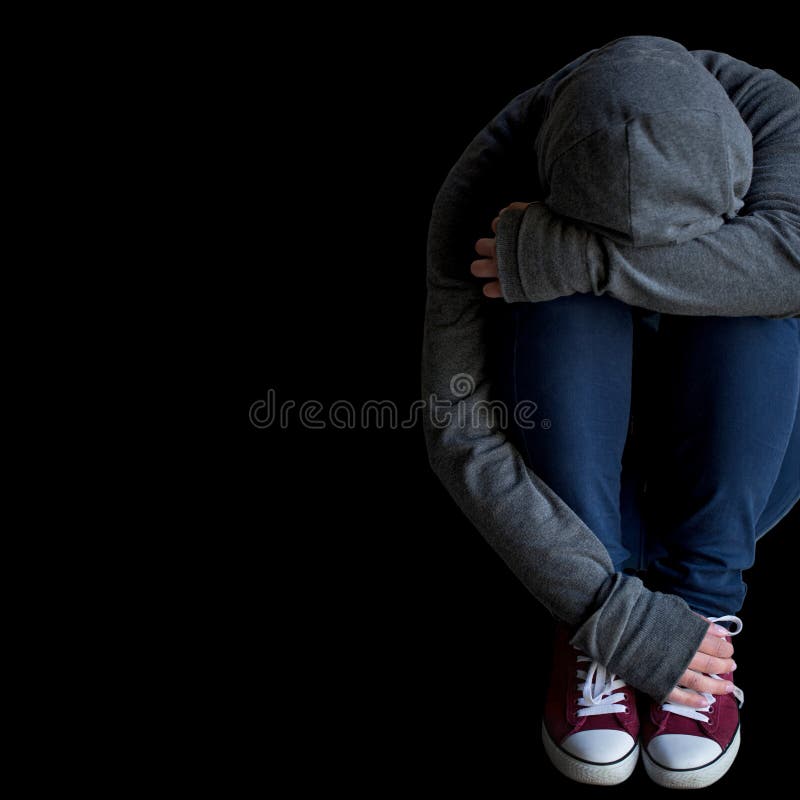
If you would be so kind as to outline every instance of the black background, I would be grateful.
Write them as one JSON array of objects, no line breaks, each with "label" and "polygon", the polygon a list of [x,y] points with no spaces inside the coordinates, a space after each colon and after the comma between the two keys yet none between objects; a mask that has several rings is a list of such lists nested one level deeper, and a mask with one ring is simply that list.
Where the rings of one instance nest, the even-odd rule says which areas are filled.
[{"label": "black background", "polygon": [[[640,769],[627,785],[604,791],[571,785],[556,774],[544,757],[539,737],[539,707],[546,677],[550,630],[549,619],[467,522],[428,469],[421,430],[307,431],[297,424],[296,408],[289,428],[255,429],[248,420],[249,406],[274,388],[278,402],[317,399],[327,408],[334,400],[392,399],[404,411],[419,397],[419,367],[425,291],[425,246],[431,204],[447,172],[477,131],[512,98],[587,50],[623,35],[642,33],[672,37],[692,49],[717,49],[800,81],[791,33],[728,20],[723,24],[587,24],[576,30],[574,19],[530,25],[486,17],[467,19],[467,30],[431,30],[426,20],[368,20],[369,35],[326,30],[323,19],[317,37],[292,36],[291,58],[274,53],[269,42],[243,45],[227,66],[233,75],[220,112],[226,120],[224,179],[230,182],[226,260],[236,283],[224,319],[232,344],[223,355],[243,393],[233,409],[237,450],[224,467],[234,487],[214,584],[220,604],[220,647],[233,675],[229,699],[249,721],[229,731],[236,769],[261,765],[269,775],[288,775],[300,786],[313,777],[350,790],[483,790],[503,793],[565,788],[577,792],[657,791]],[[710,792],[730,791],[734,781],[755,779],[794,756],[793,732],[778,725],[789,718],[794,664],[779,652],[791,630],[799,515],[797,509],[760,544],[737,646],[739,681],[746,691],[742,752],[729,777]]]}]

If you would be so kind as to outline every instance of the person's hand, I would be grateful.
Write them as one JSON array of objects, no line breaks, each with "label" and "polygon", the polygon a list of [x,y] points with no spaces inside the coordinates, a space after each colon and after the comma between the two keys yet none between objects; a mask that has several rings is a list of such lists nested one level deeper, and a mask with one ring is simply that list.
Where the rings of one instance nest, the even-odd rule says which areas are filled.
[{"label": "person's hand", "polygon": [[[479,239],[475,246],[476,253],[483,257],[472,262],[471,271],[474,276],[481,278],[487,278],[492,279],[483,286],[483,293],[490,298],[499,298],[503,297],[499,276],[496,255],[496,242],[495,237]],[[531,203],[519,202],[514,202],[502,209],[492,222],[491,229],[496,235],[500,214],[509,209],[524,209]]]},{"label": "person's hand", "polygon": [[697,692],[707,692],[713,695],[721,695],[732,692],[733,686],[729,681],[711,678],[707,675],[729,673],[737,668],[731,657],[734,650],[733,645],[724,638],[730,633],[722,627],[710,622],[709,628],[698,650],[677,685],[668,696],[668,701],[693,707],[704,707],[708,705],[707,699]]}]

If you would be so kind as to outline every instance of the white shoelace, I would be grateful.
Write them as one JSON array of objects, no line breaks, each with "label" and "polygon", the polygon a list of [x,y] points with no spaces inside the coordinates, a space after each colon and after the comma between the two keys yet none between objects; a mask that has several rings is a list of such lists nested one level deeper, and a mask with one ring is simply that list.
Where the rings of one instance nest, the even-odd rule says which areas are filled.
[{"label": "white shoelace", "polygon": [[577,662],[589,662],[588,670],[577,670],[576,676],[584,682],[578,684],[578,688],[582,693],[582,697],[578,701],[578,705],[582,707],[577,713],[578,717],[623,712],[627,712],[627,707],[619,703],[625,699],[625,694],[616,691],[627,684],[614,674],[607,671],[606,667],[584,655],[577,655]]},{"label": "white shoelace", "polygon": [[[670,712],[692,719],[708,723],[710,718],[701,712],[710,712],[711,708],[716,702],[716,697],[710,693],[704,692],[702,694],[708,703],[705,707],[695,708],[681,704],[668,702],[662,705],[662,710]],[[709,618],[709,622],[733,622],[738,626],[735,630],[731,630],[729,635],[734,636],[741,632],[743,624],[741,619],[733,615],[727,615],[717,618]],[[744,696],[742,690],[734,686],[733,694],[742,706],[744,701]],[[720,676],[712,673],[709,677],[719,680],[723,680]]]}]

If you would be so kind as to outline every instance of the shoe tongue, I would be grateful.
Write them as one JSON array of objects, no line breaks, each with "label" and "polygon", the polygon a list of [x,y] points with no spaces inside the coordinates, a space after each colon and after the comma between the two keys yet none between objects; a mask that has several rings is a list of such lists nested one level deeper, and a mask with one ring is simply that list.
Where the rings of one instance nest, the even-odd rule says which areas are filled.
[{"label": "shoe tongue", "polygon": [[620,712],[612,713],[587,716],[579,719],[584,721],[580,726],[580,730],[603,730],[614,729],[625,730],[625,726],[620,719]]},{"label": "shoe tongue", "polygon": [[707,723],[672,713],[669,716],[668,732],[671,734],[683,734],[695,736],[700,735],[705,735],[708,727]]}]

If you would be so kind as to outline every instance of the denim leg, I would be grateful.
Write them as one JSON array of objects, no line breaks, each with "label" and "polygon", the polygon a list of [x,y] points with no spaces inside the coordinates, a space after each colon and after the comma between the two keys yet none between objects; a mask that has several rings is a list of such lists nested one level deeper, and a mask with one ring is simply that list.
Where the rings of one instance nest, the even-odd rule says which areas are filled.
[{"label": "denim leg", "polygon": [[621,461],[628,430],[631,394],[632,318],[630,307],[610,297],[578,294],[547,302],[509,305],[510,321],[502,346],[506,354],[499,380],[504,400],[514,406],[522,401],[536,403],[533,428],[522,428],[512,423],[514,438],[529,466],[576,512],[606,547],[616,568],[620,570],[629,553],[621,543],[620,518],[620,491]]},{"label": "denim leg", "polygon": [[757,539],[761,537],[779,523],[781,519],[785,516],[800,499],[800,406],[799,406],[789,444],[780,469],[779,475],[766,506],[759,519],[756,530]]},{"label": "denim leg", "polygon": [[682,596],[696,611],[714,616],[740,611],[747,590],[741,572],[753,565],[758,527],[775,490],[791,492],[791,474],[782,485],[779,480],[784,462],[789,470],[796,469],[798,436],[794,435],[800,392],[800,329],[798,320],[772,320],[758,317],[738,318],[662,316],[659,331],[661,374],[660,436],[648,496],[649,527],[667,552],[652,563],[649,582],[653,587]]}]

